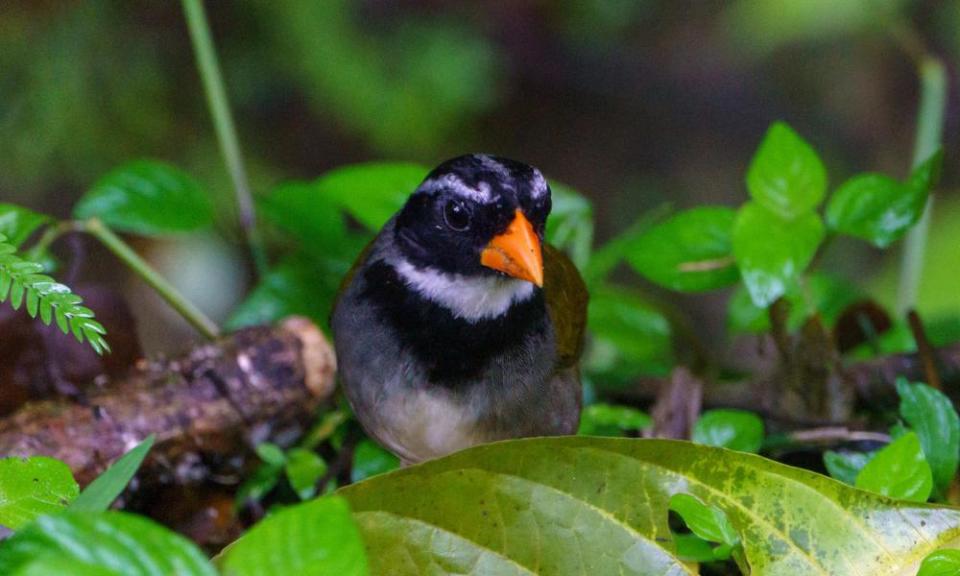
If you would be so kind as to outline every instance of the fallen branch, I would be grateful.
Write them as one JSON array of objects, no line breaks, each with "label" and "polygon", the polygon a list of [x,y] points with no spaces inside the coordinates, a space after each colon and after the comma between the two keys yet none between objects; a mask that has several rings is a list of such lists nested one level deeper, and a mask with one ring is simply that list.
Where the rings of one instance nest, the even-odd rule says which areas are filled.
[{"label": "fallen branch", "polygon": [[131,374],[88,393],[83,404],[65,399],[55,399],[26,405],[0,422],[0,456],[48,455],[67,462],[82,485],[100,473],[108,464],[151,433],[158,435],[148,466],[158,467],[162,477],[185,484],[205,479],[197,474],[194,464],[225,459],[244,451],[257,435],[309,422],[319,404],[330,397],[334,389],[335,360],[332,349],[318,328],[305,318],[290,318],[277,327],[259,327],[242,330],[213,344],[202,346],[177,359],[140,362]]}]

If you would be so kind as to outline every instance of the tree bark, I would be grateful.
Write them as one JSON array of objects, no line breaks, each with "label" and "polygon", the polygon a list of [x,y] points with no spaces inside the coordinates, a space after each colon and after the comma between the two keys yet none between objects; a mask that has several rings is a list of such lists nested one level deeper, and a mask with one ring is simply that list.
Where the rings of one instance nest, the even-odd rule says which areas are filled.
[{"label": "tree bark", "polygon": [[217,342],[199,347],[184,356],[167,360],[141,361],[131,373],[87,393],[82,403],[60,398],[29,404],[0,421],[0,456],[48,455],[68,463],[81,485],[88,483],[117,458],[152,433],[157,439],[147,464],[153,477],[187,484],[205,479],[196,465],[229,460],[258,440],[291,426],[302,426],[310,421],[318,405],[332,395],[334,388],[335,358],[330,345],[316,326],[303,318],[289,318],[277,327],[246,328]]}]

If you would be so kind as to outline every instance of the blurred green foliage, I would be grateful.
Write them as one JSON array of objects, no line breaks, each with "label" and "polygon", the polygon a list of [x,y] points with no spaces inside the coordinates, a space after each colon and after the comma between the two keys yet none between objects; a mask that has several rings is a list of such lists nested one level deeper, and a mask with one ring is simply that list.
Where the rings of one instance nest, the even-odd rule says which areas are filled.
[{"label": "blurred green foliage", "polygon": [[345,0],[326,0],[322,2],[267,2],[259,0],[253,3],[277,50],[284,70],[308,91],[313,109],[320,115],[347,126],[363,135],[380,151],[401,158],[432,150],[447,137],[463,127],[467,120],[495,104],[497,96],[498,55],[492,44],[467,23],[451,18],[430,18],[424,14],[401,13],[383,24],[376,36],[359,27],[358,3]]},{"label": "blurred green foliage", "polygon": [[0,154],[4,168],[0,173],[0,187],[14,198],[23,198],[31,188],[47,186],[65,181],[92,182],[114,164],[129,158],[131,149],[159,150],[176,123],[164,112],[174,89],[157,58],[163,38],[131,29],[131,15],[121,4],[104,2],[50,4],[16,3],[4,7],[0,20],[0,99]]}]

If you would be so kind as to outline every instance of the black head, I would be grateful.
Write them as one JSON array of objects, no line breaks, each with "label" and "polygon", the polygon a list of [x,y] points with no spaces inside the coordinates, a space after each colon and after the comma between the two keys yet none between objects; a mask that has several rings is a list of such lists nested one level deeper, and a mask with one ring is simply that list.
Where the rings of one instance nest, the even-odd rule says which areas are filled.
[{"label": "black head", "polygon": [[538,283],[542,283],[542,265],[540,249],[547,217],[551,208],[551,191],[540,171],[526,164],[500,157],[472,153],[449,160],[434,169],[411,196],[397,217],[395,231],[398,244],[405,257],[415,266],[432,268],[447,273],[471,276],[506,274]]}]

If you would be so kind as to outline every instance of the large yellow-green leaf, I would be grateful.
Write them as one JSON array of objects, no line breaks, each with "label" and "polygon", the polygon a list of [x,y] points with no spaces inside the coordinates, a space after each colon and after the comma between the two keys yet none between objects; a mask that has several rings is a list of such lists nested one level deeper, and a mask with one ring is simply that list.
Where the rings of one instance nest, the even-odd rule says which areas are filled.
[{"label": "large yellow-green leaf", "polygon": [[670,575],[695,574],[695,569],[676,559],[666,516],[671,495],[686,492],[724,511],[742,537],[745,554],[756,576],[914,574],[923,557],[938,547],[960,543],[960,510],[901,502],[864,492],[811,472],[782,465],[757,456],[675,441],[569,437],[519,440],[482,446],[438,460],[364,481],[339,491],[350,503],[367,544],[372,574],[509,574],[578,575],[597,574]]},{"label": "large yellow-green leaf", "polygon": [[79,488],[68,466],[62,462],[48,457],[37,456],[30,458],[13,457],[0,459],[0,525],[12,529],[17,529],[42,515],[56,512],[66,507],[79,494]]}]

